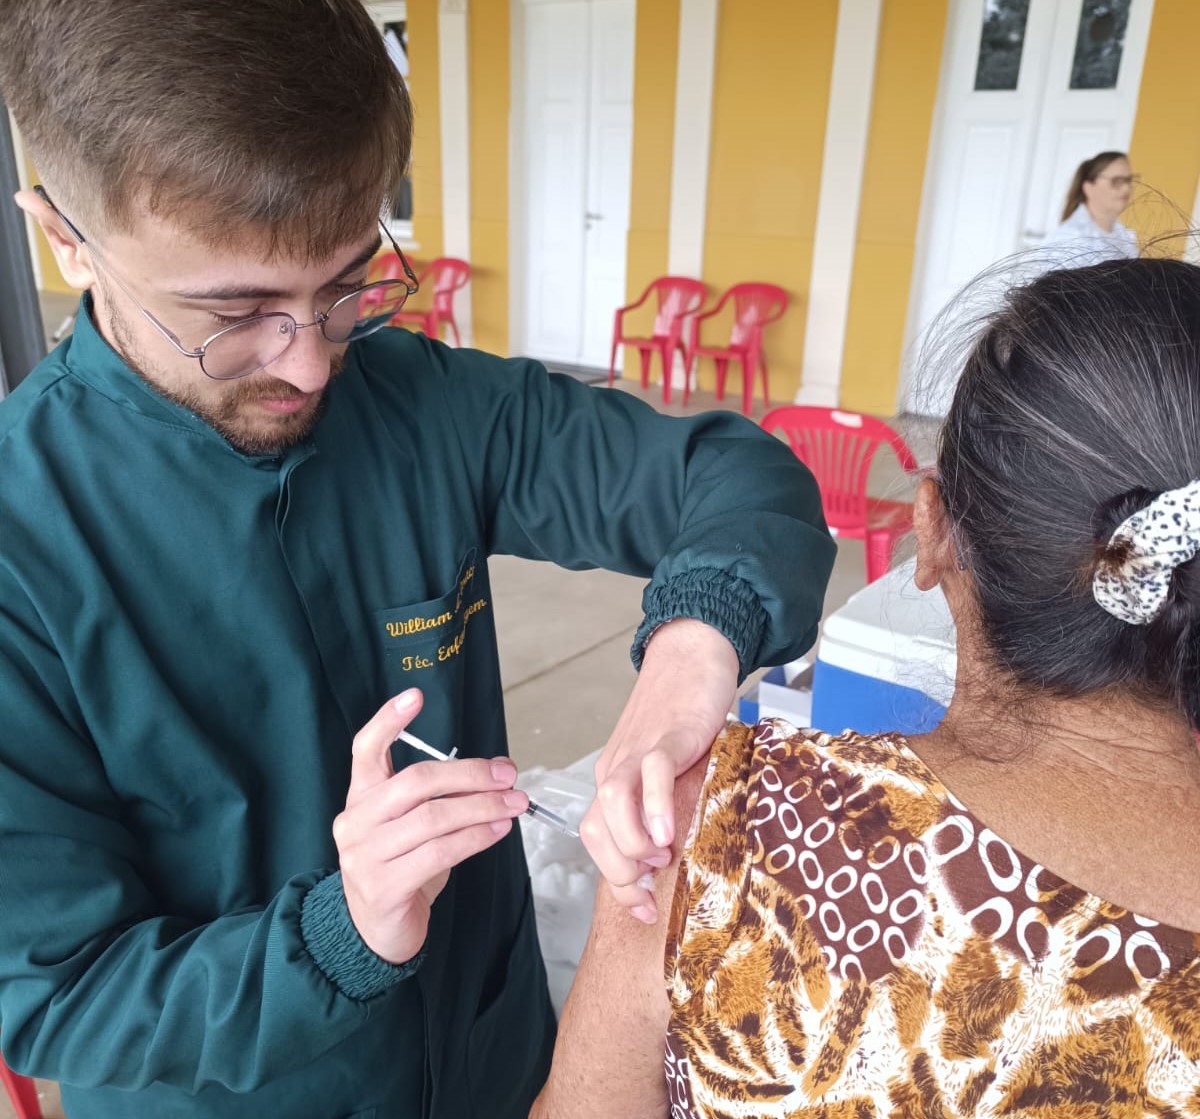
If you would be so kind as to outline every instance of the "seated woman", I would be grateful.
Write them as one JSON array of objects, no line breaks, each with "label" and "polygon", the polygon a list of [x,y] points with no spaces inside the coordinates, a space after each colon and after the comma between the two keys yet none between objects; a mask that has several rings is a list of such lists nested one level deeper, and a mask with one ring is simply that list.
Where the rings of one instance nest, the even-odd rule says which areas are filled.
[{"label": "seated woman", "polygon": [[1048,274],[1011,294],[971,350],[940,438],[937,480],[922,480],[916,502],[917,585],[943,588],[958,627],[956,692],[943,722],[929,734],[831,735],[774,722],[732,727],[716,742],[705,776],[693,771],[677,792],[679,819],[695,815],[677,869],[617,892],[660,910],[657,925],[633,922],[602,885],[589,944],[561,1024],[552,1074],[532,1114],[541,1117],[706,1117],[1200,1116],[1200,675],[1200,268],[1171,260],[1126,260]]},{"label": "seated woman", "polygon": [[1123,152],[1105,151],[1081,163],[1076,170],[1068,191],[1061,222],[1046,238],[1046,245],[1055,246],[1054,253],[1068,266],[1081,267],[1110,259],[1133,258],[1139,254],[1136,234],[1118,220],[1132,199],[1134,176],[1128,158]]}]

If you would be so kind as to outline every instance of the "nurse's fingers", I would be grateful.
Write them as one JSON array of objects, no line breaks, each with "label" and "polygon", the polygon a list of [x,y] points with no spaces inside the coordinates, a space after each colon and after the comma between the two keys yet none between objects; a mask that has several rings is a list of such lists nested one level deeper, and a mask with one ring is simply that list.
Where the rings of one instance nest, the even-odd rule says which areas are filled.
[{"label": "nurse's fingers", "polygon": [[[628,756],[608,770],[607,774],[598,784],[594,807],[598,808],[611,843],[625,859],[638,861],[651,859],[668,848],[673,837],[673,806],[671,798],[675,774],[674,763],[654,749],[641,754]],[[653,783],[652,815],[644,811],[646,793],[645,776],[648,772]],[[606,869],[600,859],[603,850],[598,843],[596,851],[588,844],[589,849],[604,873]],[[661,791],[665,785],[665,805]],[[609,874],[605,873],[605,878],[615,881]]]},{"label": "nurse's fingers", "polygon": [[641,767],[642,791],[642,814],[649,827],[650,836],[656,847],[663,849],[671,847],[676,835],[675,786],[679,769],[678,754],[664,742],[657,748],[651,751],[643,758]]},{"label": "nurse's fingers", "polygon": [[[659,916],[655,898],[657,875],[652,871],[647,871],[636,882],[626,886],[614,886],[609,882],[607,887],[616,903],[629,911],[631,916],[646,924],[654,924]],[[657,873],[670,873],[667,871],[661,871]]]},{"label": "nurse's fingers", "polygon": [[[507,788],[498,790],[444,797],[425,801],[402,816],[387,821],[376,828],[370,841],[373,858],[385,863],[403,859],[424,847],[432,845],[433,850],[453,846],[448,841],[458,833],[483,825],[507,824],[525,812],[529,804],[529,797],[520,790]],[[505,832],[509,829],[496,827],[497,831]]]},{"label": "nurse's fingers", "polygon": [[353,741],[350,785],[347,798],[347,807],[356,802],[371,789],[389,779],[394,773],[391,758],[391,747],[397,736],[422,709],[423,696],[419,689],[412,688],[386,702],[355,736]]},{"label": "nurse's fingers", "polygon": [[399,859],[393,860],[380,869],[383,879],[392,878],[398,888],[420,889],[439,878],[469,858],[493,846],[510,833],[513,827],[513,819],[509,817],[471,826],[449,834],[435,837]]},{"label": "nurse's fingers", "polygon": [[671,859],[671,851],[656,849],[651,845],[647,847],[647,860],[632,858],[623,853],[615,841],[598,798],[589,808],[580,825],[580,835],[585,847],[605,879],[613,886],[622,887],[633,883],[653,866],[665,866]]},{"label": "nurse's fingers", "polygon": [[[408,765],[385,781],[365,790],[355,798],[348,798],[345,809],[335,821],[335,837],[340,844],[354,842],[375,830],[417,813],[420,820],[431,815],[426,809],[433,804],[444,805],[436,811],[443,814],[454,811],[458,802],[482,793],[515,793],[516,768],[508,758],[499,757],[492,759],[461,759],[421,762]],[[524,800],[523,811],[529,800],[522,792],[516,794]]]},{"label": "nurse's fingers", "polygon": [[500,841],[513,830],[511,815],[470,825],[434,837],[399,858],[381,858],[378,840],[387,829],[376,829],[360,841],[339,849],[343,890],[352,922],[367,946],[383,959],[397,964],[413,958],[427,938],[431,904],[445,886],[453,867]]},{"label": "nurse's fingers", "polygon": [[471,794],[498,792],[512,795],[521,802],[522,812],[528,805],[528,797],[513,788],[517,777],[516,766],[506,756],[490,759],[456,759],[444,762],[422,762],[407,766],[371,795],[371,811],[383,822],[416,815],[420,821],[432,817],[452,819],[463,807],[461,802],[471,800]]},{"label": "nurse's fingers", "polygon": [[[674,870],[682,850],[684,837],[694,814],[707,768],[707,760],[702,760],[677,776],[673,771],[665,776],[656,773],[657,762],[643,768],[644,781],[651,784],[669,777],[671,784],[671,821],[679,825],[669,846],[655,849],[649,860],[634,859],[624,854],[606,821],[599,798],[591,807],[580,828],[588,849],[599,868],[615,901],[630,910],[631,916],[652,925],[669,904],[675,878]],[[653,799],[645,802],[662,817],[661,802]]]}]

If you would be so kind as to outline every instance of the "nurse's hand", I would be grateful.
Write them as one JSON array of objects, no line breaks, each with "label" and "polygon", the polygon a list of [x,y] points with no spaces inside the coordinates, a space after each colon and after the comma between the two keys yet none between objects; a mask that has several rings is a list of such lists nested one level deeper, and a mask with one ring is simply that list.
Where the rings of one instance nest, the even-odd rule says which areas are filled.
[{"label": "nurse's hand", "polygon": [[345,808],[334,821],[333,834],[339,853],[343,887],[351,918],[364,943],[381,958],[398,965],[418,954],[426,938],[431,904],[447,882],[451,868],[496,843],[512,829],[512,820],[528,807],[528,796],[513,788],[517,770],[507,758],[433,761],[414,764],[394,773],[390,749],[396,737],[421,710],[422,694],[413,688],[384,705],[354,739],[350,787]]},{"label": "nurse's hand", "polygon": [[653,924],[657,916],[653,893],[643,875],[668,864],[677,829],[687,829],[689,820],[676,820],[673,791],[676,778],[704,756],[724,725],[736,692],[740,664],[734,647],[721,632],[695,619],[677,618],[659,627],[647,644],[638,678],[616,728],[596,764],[597,797],[580,824],[583,841],[612,890],[614,898],[640,920]]}]

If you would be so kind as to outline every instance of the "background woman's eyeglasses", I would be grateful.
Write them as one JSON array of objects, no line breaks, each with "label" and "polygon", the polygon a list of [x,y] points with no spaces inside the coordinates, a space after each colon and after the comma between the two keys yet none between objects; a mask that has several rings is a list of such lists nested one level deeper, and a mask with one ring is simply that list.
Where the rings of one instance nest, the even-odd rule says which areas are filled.
[{"label": "background woman's eyeglasses", "polygon": [[221,380],[240,378],[263,369],[281,356],[300,330],[316,326],[327,340],[336,344],[348,343],[367,336],[384,327],[418,289],[417,280],[409,263],[382,220],[379,225],[400,260],[406,279],[385,280],[365,284],[334,301],[324,312],[317,312],[312,323],[299,323],[287,312],[271,312],[254,316],[218,330],[195,349],[186,348],[174,334],[143,306],[75,226],[54,204],[40,185],[33,189],[59,216],[80,244],[88,244],[93,257],[146,318],[180,354],[198,360],[202,371],[211,378]]}]

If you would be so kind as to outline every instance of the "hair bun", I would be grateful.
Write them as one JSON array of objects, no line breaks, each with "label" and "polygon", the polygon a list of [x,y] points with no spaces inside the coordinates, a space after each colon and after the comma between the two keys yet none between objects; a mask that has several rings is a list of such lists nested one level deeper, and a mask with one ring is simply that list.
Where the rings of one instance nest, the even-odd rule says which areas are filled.
[{"label": "hair bun", "polygon": [[[1157,618],[1169,602],[1176,569],[1192,560],[1200,550],[1200,479],[1152,497],[1150,501],[1125,517],[1102,546],[1092,582],[1093,595],[1098,604],[1110,614],[1129,624],[1146,626]],[[1112,501],[1110,515],[1124,503],[1137,506],[1146,490],[1132,490]]]}]

